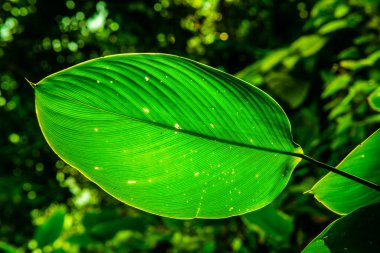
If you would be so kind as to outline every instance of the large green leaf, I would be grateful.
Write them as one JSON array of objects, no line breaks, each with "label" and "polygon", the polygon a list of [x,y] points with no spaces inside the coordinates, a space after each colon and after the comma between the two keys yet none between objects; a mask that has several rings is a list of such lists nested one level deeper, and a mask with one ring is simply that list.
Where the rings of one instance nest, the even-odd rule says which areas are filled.
[{"label": "large green leaf", "polygon": [[359,253],[371,253],[378,252],[380,248],[380,203],[376,203],[368,206],[363,207],[333,222],[306,247],[301,253]]},{"label": "large green leaf", "polygon": [[[317,200],[333,211],[339,214],[347,214],[358,208],[374,203],[380,202],[380,196],[379,192],[357,183],[351,180],[330,172],[313,186],[311,190]],[[380,130],[379,129],[351,152],[337,167],[339,169],[361,178],[365,179],[374,183],[380,184],[380,178],[379,161],[380,151],[379,147],[380,139]]]},{"label": "large green leaf", "polygon": [[261,208],[271,202],[285,187],[302,151],[292,140],[289,121],[280,106],[266,94],[257,88],[237,78],[212,68],[181,57],[159,54],[127,54],[101,58],[86,62],[47,77],[36,85],[36,110],[42,132],[52,149],[65,161],[119,200],[143,210],[164,216],[180,218],[217,218],[237,215]]}]

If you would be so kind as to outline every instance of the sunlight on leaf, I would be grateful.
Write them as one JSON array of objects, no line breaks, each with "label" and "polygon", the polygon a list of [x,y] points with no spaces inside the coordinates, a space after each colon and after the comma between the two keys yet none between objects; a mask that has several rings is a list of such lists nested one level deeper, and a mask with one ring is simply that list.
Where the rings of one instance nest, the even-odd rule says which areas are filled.
[{"label": "sunlight on leaf", "polygon": [[101,58],[86,62],[52,75],[39,82],[36,88],[36,109],[39,122],[44,135],[52,149],[64,160],[117,199],[140,209],[164,216],[180,218],[220,218],[241,214],[261,208],[273,201],[285,187],[296,164],[301,160],[295,157],[303,152],[292,140],[289,121],[280,106],[263,91],[228,74],[190,60],[175,56],[159,54],[127,54]]},{"label": "sunlight on leaf", "polygon": [[[313,186],[311,191],[316,199],[326,206],[326,207],[339,214],[347,214],[361,207],[380,201],[380,196],[379,192],[336,174],[330,172]],[[354,149],[337,167],[338,169],[367,180],[380,185],[379,157],[380,153],[379,149],[380,137],[380,130],[378,130]]]}]

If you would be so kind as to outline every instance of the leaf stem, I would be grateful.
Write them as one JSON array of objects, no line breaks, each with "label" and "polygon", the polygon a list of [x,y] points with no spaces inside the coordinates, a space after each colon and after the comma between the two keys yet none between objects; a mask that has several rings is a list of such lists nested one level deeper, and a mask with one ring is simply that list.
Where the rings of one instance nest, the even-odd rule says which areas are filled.
[{"label": "leaf stem", "polygon": [[380,186],[374,183],[358,177],[350,174],[348,173],[326,164],[316,160],[304,154],[299,154],[298,157],[299,157],[306,160],[312,164],[313,164],[321,168],[323,168],[329,171],[340,175],[344,177],[354,181],[358,183],[366,186],[370,188],[379,192],[380,192]]}]

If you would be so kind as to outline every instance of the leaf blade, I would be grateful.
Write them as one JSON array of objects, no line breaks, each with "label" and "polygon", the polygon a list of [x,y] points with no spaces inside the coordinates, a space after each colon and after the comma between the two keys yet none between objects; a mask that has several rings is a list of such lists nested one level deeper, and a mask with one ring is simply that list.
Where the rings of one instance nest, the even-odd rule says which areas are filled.
[{"label": "leaf blade", "polygon": [[[65,161],[82,172],[87,177],[116,198],[130,205],[146,211],[165,216],[180,218],[209,217],[218,218],[236,215],[263,207],[276,197],[286,185],[293,169],[300,159],[293,157],[289,153],[302,153],[301,149],[292,141],[289,122],[279,105],[265,93],[242,81],[210,67],[180,57],[158,54],[134,54],[106,57],[86,62],[52,75],[39,82],[36,89],[36,111],[43,134],[54,151]],[[267,189],[250,185],[255,181],[271,183]],[[268,172],[268,161],[276,161],[276,167]],[[250,172],[249,167],[260,167]]]},{"label": "leaf blade", "polygon": [[[320,180],[312,187],[311,191],[316,199],[332,211],[339,214],[345,215],[361,207],[380,201],[380,197],[377,191],[330,172]],[[378,130],[360,144],[347,156],[343,160],[336,168],[377,184],[380,184],[380,174],[378,169],[378,164],[377,160],[379,155],[378,146],[380,139],[380,131]]]}]

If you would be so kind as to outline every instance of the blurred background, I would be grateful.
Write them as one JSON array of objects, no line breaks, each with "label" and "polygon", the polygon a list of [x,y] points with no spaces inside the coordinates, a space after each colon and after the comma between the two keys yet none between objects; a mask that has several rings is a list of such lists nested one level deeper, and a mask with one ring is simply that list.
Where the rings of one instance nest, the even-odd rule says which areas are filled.
[{"label": "blurred background", "polygon": [[367,98],[380,84],[380,30],[379,1],[373,0],[146,0],[111,1],[69,0],[0,0],[0,252],[248,252],[298,252],[329,223],[337,216],[319,204],[311,194],[303,194],[326,172],[302,162],[296,170],[289,185],[276,201],[264,209],[243,216],[219,220],[177,220],[158,217],[127,206],[112,198],[58,158],[48,146],[39,129],[34,108],[34,93],[23,77],[35,82],[52,73],[85,60],[116,53],[159,52],[184,56],[220,69],[244,79],[269,93],[281,104],[291,121],[295,141],[304,148],[305,153],[334,166],[351,150],[380,126],[380,113]]}]

